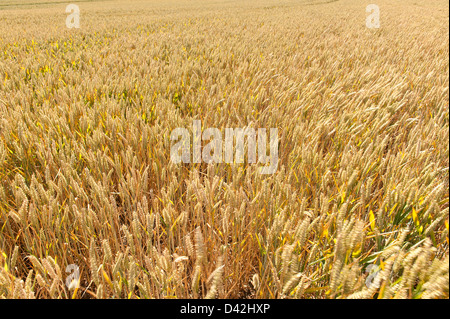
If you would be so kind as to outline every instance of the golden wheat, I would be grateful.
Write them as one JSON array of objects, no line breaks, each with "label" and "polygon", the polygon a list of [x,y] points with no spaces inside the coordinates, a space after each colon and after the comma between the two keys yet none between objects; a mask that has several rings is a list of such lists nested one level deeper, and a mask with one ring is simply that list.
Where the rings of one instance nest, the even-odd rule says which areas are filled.
[{"label": "golden wheat", "polygon": [[[345,0],[337,2],[252,0],[237,4],[231,1],[123,1],[81,3],[81,29],[66,29],[64,6],[36,0],[33,7],[14,0],[0,6],[0,294],[1,298],[449,298],[448,205],[449,124],[448,5],[445,1],[404,1],[399,5],[386,0],[377,1],[381,11],[381,29],[367,29],[365,5],[359,1]],[[274,175],[259,175],[255,164],[174,164],[170,159],[170,132],[176,127],[190,128],[193,120],[200,120],[204,128],[279,128],[279,166]],[[68,265],[79,266],[80,280],[66,286]]]}]

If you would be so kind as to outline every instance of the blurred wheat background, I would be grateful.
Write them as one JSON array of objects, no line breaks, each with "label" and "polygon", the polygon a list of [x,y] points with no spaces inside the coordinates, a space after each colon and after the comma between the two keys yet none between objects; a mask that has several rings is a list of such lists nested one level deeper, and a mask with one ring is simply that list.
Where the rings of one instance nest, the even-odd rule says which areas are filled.
[{"label": "blurred wheat background", "polygon": [[[0,6],[0,298],[449,298],[448,178],[449,152],[449,9],[447,1],[355,1],[196,0],[166,1],[71,1],[81,9],[80,29],[66,28],[66,3],[59,0],[1,1]],[[255,164],[173,164],[170,160],[170,132],[177,127],[191,128],[193,119],[201,120],[204,127],[230,127],[279,128],[279,166],[274,175],[259,175]],[[367,29],[365,7],[372,2],[380,6],[381,29]],[[75,264],[80,268],[80,280],[66,287],[66,266]]]}]

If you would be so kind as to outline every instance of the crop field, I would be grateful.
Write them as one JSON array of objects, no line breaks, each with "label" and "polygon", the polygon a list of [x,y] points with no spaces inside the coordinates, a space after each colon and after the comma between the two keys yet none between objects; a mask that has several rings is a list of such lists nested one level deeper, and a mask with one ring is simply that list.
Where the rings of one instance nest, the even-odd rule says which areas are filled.
[{"label": "crop field", "polygon": [[[313,0],[157,0],[107,1],[9,0],[0,2],[0,298],[129,298],[337,299],[354,298],[449,298],[449,4],[443,0],[341,0],[337,1]],[[187,143],[189,161],[173,161],[173,130],[180,128],[194,136],[194,121],[225,136],[227,128],[260,129],[277,129],[277,142],[266,146],[267,155],[277,146],[275,172],[260,174],[261,162],[251,161],[250,153],[241,161],[195,161],[195,138]],[[366,7],[373,3],[379,7],[380,28],[368,28]],[[79,27],[68,28],[66,6],[71,3],[79,7]],[[244,147],[252,147],[248,135]],[[200,144],[206,151],[207,139]]]}]

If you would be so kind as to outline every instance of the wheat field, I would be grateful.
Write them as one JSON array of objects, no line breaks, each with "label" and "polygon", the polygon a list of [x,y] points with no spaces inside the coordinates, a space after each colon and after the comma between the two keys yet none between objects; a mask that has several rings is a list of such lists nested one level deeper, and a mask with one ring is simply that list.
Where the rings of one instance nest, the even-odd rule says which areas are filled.
[{"label": "wheat field", "polygon": [[[0,6],[0,298],[228,298],[276,299],[389,298],[449,298],[449,57],[448,2],[439,0],[372,1],[230,0],[71,1],[80,7],[80,28],[66,28],[66,2],[53,0],[1,1]],[[177,164],[170,161],[171,131],[178,127],[190,128],[193,120],[201,120],[203,128],[214,127],[222,131],[228,127],[279,128],[279,166],[273,175],[260,175],[253,163]],[[380,29],[366,27],[366,5],[376,3],[380,9]],[[70,265],[79,269],[79,277],[72,276]]]}]

